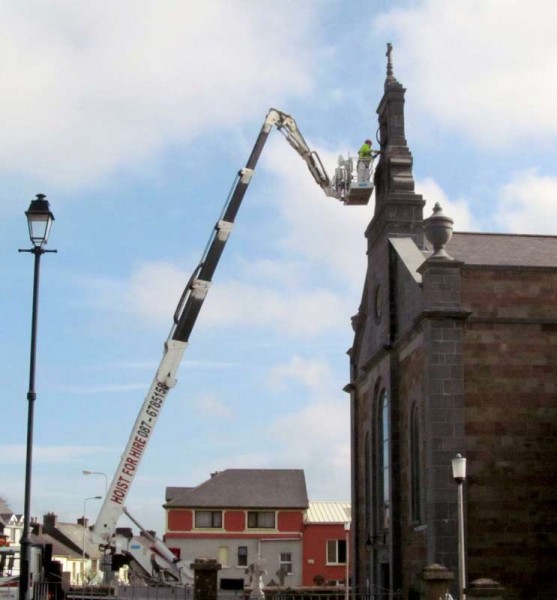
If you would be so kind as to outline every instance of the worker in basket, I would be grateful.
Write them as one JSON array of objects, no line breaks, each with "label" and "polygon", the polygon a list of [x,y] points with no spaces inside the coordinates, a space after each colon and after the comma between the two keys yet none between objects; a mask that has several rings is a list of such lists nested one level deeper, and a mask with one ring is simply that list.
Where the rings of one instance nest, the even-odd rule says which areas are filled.
[{"label": "worker in basket", "polygon": [[370,169],[373,159],[380,152],[372,150],[372,142],[370,139],[366,139],[358,152],[359,159],[357,165],[358,183],[364,183],[369,181],[370,177]]}]

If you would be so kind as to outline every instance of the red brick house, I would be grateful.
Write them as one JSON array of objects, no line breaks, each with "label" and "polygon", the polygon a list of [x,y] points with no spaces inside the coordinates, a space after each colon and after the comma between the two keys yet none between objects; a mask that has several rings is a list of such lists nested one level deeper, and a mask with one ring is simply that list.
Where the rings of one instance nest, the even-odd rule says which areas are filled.
[{"label": "red brick house", "polygon": [[249,584],[249,566],[261,559],[264,563],[267,573],[264,577],[264,584],[282,584],[286,586],[299,586],[302,582],[302,547],[304,514],[309,505],[303,470],[263,469],[229,469],[215,474],[201,485],[191,488],[168,487],[166,491],[166,524],[165,543],[184,559],[191,560],[202,557],[217,559],[222,566],[219,575],[220,589],[242,589]]},{"label": "red brick house", "polygon": [[303,586],[328,585],[344,585],[349,571],[349,532],[351,517],[351,508],[349,502],[316,502],[310,501],[309,506],[304,518],[303,539]]},{"label": "red brick house", "polygon": [[[456,233],[451,236],[453,222],[436,209],[434,216],[424,220],[422,197],[414,191],[413,159],[405,138],[404,115],[405,90],[390,71],[387,76],[384,95],[378,108],[381,155],[375,174],[375,213],[366,231],[368,263],[359,310],[353,321],[355,335],[350,354],[350,383],[346,388],[351,394],[353,545],[355,586],[365,587],[368,581],[375,590],[402,590],[405,598],[418,593],[422,568],[436,562],[458,574],[457,489],[451,473],[451,460],[458,452],[467,458],[468,474],[465,485],[468,582],[484,576],[500,582],[508,599],[556,597],[557,589],[555,554],[557,538],[557,236]],[[435,240],[439,232],[447,236],[443,241]]]}]

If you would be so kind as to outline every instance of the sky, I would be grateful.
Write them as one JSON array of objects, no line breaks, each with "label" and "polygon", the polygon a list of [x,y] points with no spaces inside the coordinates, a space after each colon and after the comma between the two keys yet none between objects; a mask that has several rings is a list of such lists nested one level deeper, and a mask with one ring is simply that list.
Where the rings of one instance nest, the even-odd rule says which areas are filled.
[{"label": "sky", "polygon": [[[289,113],[332,175],[338,155],[355,154],[366,136],[376,140],[376,110],[383,93],[387,41],[393,44],[394,76],[406,87],[406,135],[413,157],[416,192],[425,196],[425,217],[436,201],[455,222],[455,230],[556,235],[557,223],[557,5],[553,0],[31,0],[0,3],[0,373],[3,375],[0,493],[15,512],[23,512],[33,257],[17,250],[30,247],[24,212],[38,192],[46,194],[56,218],[41,262],[31,513],[39,518],[48,511],[71,523],[84,513],[93,522],[100,507],[100,501],[85,499],[105,494],[105,475],[84,476],[82,470],[104,473],[110,482],[161,357],[180,294],[199,260],[237,172],[245,163],[270,107]],[[373,213],[373,197],[368,207],[350,207],[326,196],[314,182],[304,163],[276,131],[269,137],[178,373],[178,385],[170,393],[128,498],[128,511],[147,528],[163,533],[165,487],[197,485],[224,468],[304,468],[310,500],[350,500],[349,396],[342,389],[349,382],[350,317],[358,311],[366,268],[364,233]]]}]

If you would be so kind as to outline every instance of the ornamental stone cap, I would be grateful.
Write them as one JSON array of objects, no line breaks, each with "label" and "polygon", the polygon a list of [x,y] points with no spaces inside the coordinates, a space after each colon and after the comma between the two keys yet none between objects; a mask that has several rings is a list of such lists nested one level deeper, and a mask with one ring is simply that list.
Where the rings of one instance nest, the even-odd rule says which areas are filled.
[{"label": "ornamental stone cap", "polygon": [[495,600],[502,598],[505,590],[498,582],[488,578],[480,578],[471,582],[467,590],[467,596],[470,598],[491,598]]},{"label": "ornamental stone cap", "polygon": [[190,564],[190,569],[194,571],[217,571],[221,569],[222,565],[215,559],[205,558],[200,559],[195,559],[194,563]]},{"label": "ornamental stone cap", "polygon": [[436,580],[453,580],[454,576],[453,572],[448,570],[445,566],[438,564],[434,563],[427,566],[422,569],[422,578],[427,581]]}]

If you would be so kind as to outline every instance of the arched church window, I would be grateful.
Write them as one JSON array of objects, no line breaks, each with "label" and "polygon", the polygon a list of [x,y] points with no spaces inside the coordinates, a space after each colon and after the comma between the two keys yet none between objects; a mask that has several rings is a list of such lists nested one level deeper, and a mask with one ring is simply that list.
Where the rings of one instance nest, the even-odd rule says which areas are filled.
[{"label": "arched church window", "polygon": [[383,390],[380,397],[380,415],[380,433],[379,438],[381,445],[380,454],[381,458],[380,481],[381,485],[382,517],[382,527],[387,530],[390,526],[390,472],[391,468],[390,455],[390,410],[388,396],[386,390]]},{"label": "arched church window", "polygon": [[415,522],[421,521],[422,514],[421,505],[421,470],[420,449],[421,443],[419,411],[418,406],[414,403],[411,408],[410,421],[410,455],[409,459],[410,471],[410,496],[411,520]]}]

